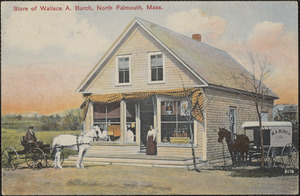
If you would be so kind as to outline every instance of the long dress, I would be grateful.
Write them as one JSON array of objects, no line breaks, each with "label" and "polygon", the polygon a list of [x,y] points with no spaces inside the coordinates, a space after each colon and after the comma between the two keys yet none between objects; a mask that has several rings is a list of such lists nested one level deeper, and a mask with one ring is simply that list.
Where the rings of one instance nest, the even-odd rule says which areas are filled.
[{"label": "long dress", "polygon": [[149,135],[151,136],[148,136],[147,140],[146,153],[148,155],[157,155],[157,150],[156,141],[153,141],[154,136],[153,135]]}]

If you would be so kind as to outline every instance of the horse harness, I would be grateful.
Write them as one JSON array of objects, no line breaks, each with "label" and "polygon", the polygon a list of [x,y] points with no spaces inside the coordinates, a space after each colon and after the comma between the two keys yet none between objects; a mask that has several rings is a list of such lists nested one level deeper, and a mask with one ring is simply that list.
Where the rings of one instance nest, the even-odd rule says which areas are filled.
[{"label": "horse harness", "polygon": [[[91,144],[89,143],[79,143],[78,139],[80,136],[83,137],[83,135],[77,135],[76,138],[77,151],[79,152],[79,146],[85,144]],[[93,137],[89,136],[84,136],[87,137],[93,138],[93,142],[94,141],[94,137],[92,136]]]},{"label": "horse harness", "polygon": [[230,145],[231,145],[235,143],[236,139],[234,139],[230,141],[231,142],[227,144]]},{"label": "horse harness", "polygon": [[[77,146],[77,150],[79,153],[79,146],[85,144],[91,144],[89,143],[79,143],[79,138],[80,136],[83,137],[83,135],[77,135],[76,138],[76,144],[70,145],[69,146],[77,145],[75,146]],[[55,146],[55,148],[59,148],[63,149],[65,147],[69,147],[67,146]],[[84,136],[87,137],[93,138],[93,142],[94,140],[94,136]]]}]

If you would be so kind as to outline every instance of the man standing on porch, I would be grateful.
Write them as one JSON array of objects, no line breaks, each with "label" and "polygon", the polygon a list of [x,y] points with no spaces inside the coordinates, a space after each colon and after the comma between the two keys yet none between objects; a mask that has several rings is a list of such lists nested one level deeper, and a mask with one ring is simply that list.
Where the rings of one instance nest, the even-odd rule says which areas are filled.
[{"label": "man standing on porch", "polygon": [[150,129],[148,130],[147,137],[147,141],[146,154],[149,155],[155,155],[157,154],[157,150],[156,139],[157,131],[152,127],[154,126],[150,125]]}]

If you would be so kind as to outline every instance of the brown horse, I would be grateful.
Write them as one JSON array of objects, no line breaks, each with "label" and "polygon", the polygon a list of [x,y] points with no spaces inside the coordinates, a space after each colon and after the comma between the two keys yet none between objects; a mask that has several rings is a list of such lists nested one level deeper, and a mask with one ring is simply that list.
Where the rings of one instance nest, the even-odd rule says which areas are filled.
[{"label": "brown horse", "polygon": [[244,162],[244,152],[246,155],[246,163],[247,161],[248,151],[250,142],[248,137],[245,135],[244,134],[238,135],[237,136],[236,140],[232,141],[231,138],[231,132],[225,129],[226,128],[220,128],[219,126],[219,130],[218,135],[219,135],[218,142],[221,143],[224,138],[224,136],[226,141],[231,157],[233,166],[234,165],[236,165],[236,156],[238,152],[241,154],[243,162]]}]

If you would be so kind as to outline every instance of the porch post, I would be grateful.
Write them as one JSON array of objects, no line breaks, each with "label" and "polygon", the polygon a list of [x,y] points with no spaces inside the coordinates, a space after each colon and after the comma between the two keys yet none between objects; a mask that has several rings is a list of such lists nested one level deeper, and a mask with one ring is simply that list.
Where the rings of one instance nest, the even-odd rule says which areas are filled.
[{"label": "porch post", "polygon": [[157,120],[156,122],[157,126],[156,128],[158,132],[157,137],[157,143],[161,143],[161,101],[158,97],[157,95],[156,99],[157,97],[157,102],[156,100],[157,106],[157,110],[156,108],[157,113],[156,118],[157,116]]},{"label": "porch post", "polygon": [[120,124],[122,125],[120,125],[121,133],[120,141],[123,142],[125,141],[125,137],[126,125],[126,104],[124,100],[123,99],[120,103],[120,111],[121,115],[120,122],[121,120]]},{"label": "porch post", "polygon": [[[207,111],[205,106],[204,113],[204,120],[203,124],[201,124],[203,127],[204,132],[203,133],[203,160],[207,160],[207,119],[206,117]],[[206,106],[206,99],[204,99],[204,103]]]},{"label": "porch post", "polygon": [[90,130],[91,130],[94,124],[94,111],[93,102],[90,102],[90,111],[91,119],[90,126]]},{"label": "porch post", "polygon": [[141,133],[141,129],[140,125],[141,127],[140,118],[140,103],[136,103],[135,105],[136,119],[136,142],[138,145],[139,147],[141,144],[141,139],[140,141]]},{"label": "porch post", "polygon": [[93,116],[94,111],[93,107],[93,103],[92,100],[89,104],[87,113],[84,124],[84,131],[90,131],[94,123],[94,114]]}]

